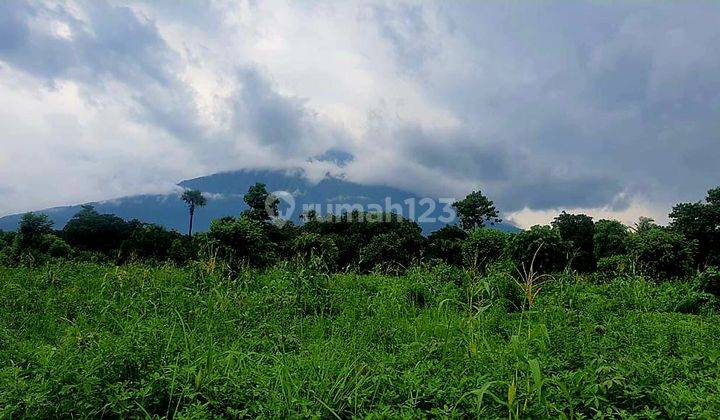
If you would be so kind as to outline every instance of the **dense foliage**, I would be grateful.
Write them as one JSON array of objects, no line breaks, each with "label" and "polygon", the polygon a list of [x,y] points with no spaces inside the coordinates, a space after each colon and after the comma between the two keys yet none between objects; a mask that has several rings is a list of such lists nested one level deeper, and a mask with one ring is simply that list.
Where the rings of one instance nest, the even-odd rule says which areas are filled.
[{"label": "dense foliage", "polygon": [[[498,219],[493,203],[477,191],[456,206],[462,221],[424,237],[418,224],[394,214],[351,212],[334,215],[306,214],[301,226],[277,221],[278,200],[258,183],[244,196],[250,210],[213,221],[208,232],[184,235],[155,225],[104,214],[87,205],[59,232],[45,214],[24,214],[16,232],[0,232],[0,349],[0,417],[397,417],[624,417],[717,418],[720,414],[720,349],[718,241],[718,189],[710,191],[705,203],[678,204],[670,215],[672,223],[665,228],[644,217],[631,229],[618,222],[562,212],[551,224],[508,235],[484,225]],[[185,192],[190,218],[207,200],[198,191]]]},{"label": "dense foliage", "polygon": [[180,268],[134,265],[112,267],[83,263],[72,263],[36,268],[0,268],[0,368],[0,418],[136,417],[361,417],[388,418],[427,417],[532,418],[567,417],[717,418],[720,414],[720,319],[715,298],[702,292],[699,280],[655,284],[638,277],[623,277],[598,286],[573,275],[559,276],[545,286],[531,312],[518,312],[510,283],[501,271],[479,276],[444,265],[429,269],[412,268],[400,277],[347,274],[327,275],[300,265],[260,272],[246,268],[234,274],[201,262]]},{"label": "dense foliage", "polygon": [[[365,213],[356,211],[325,215],[309,212],[300,226],[277,219],[279,200],[267,191],[264,184],[256,183],[244,197],[249,209],[236,216],[229,216],[213,221],[208,232],[188,236],[135,220],[127,221],[110,214],[100,214],[91,206],[85,206],[59,231],[54,231],[51,222],[46,215],[29,213],[23,216],[16,232],[0,233],[0,265],[39,264],[57,259],[120,263],[139,260],[168,261],[180,264],[203,258],[213,259],[235,270],[245,266],[268,267],[281,261],[319,259],[327,270],[369,272],[375,270],[398,273],[417,263],[443,263],[482,271],[497,263],[513,266],[520,272],[531,269],[537,273],[549,273],[571,270],[582,273],[598,272],[598,279],[629,271],[661,280],[689,275],[696,271],[719,265],[720,189],[709,190],[705,203],[681,203],[673,208],[669,227],[658,226],[651,218],[641,218],[632,228],[614,220],[593,221],[588,215],[563,212],[548,226],[536,226],[516,234],[506,234],[483,225],[499,220],[493,203],[478,190],[456,204],[460,225],[449,225],[424,237],[418,224],[393,213]],[[182,194],[190,213],[190,225],[196,208],[206,204],[208,199],[199,192],[187,190]]]}]

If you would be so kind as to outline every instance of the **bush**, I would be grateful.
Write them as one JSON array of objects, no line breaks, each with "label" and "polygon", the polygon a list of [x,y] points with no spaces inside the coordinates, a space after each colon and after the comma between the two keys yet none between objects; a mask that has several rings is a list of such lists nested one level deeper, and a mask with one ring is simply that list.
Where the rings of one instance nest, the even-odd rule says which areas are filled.
[{"label": "bush", "polygon": [[614,255],[598,259],[597,267],[597,274],[605,280],[609,280],[634,274],[635,270],[635,262],[632,257],[625,255]]},{"label": "bush", "polygon": [[226,217],[220,219],[212,220],[208,234],[208,238],[217,248],[219,255],[227,261],[234,269],[245,263],[254,266],[260,267],[269,265],[276,260],[275,244],[270,241],[263,222],[244,217],[237,218]]},{"label": "bush", "polygon": [[467,232],[456,226],[452,226],[448,225],[432,233],[428,236],[427,249],[427,257],[440,260],[453,265],[459,266],[463,264],[463,242],[468,236]]},{"label": "bush", "polygon": [[484,270],[489,265],[499,260],[502,256],[507,243],[507,234],[498,230],[486,228],[477,228],[470,232],[467,239],[462,243],[462,253],[465,264],[471,268]]},{"label": "bush", "polygon": [[417,251],[421,246],[422,237],[418,235],[401,235],[397,232],[389,232],[391,233],[380,234],[372,238],[369,243],[361,249],[359,264],[361,270],[368,271],[374,269],[379,268],[385,271],[399,272],[407,268],[417,259],[418,255]]},{"label": "bush", "polygon": [[329,270],[334,270],[337,266],[339,252],[334,240],[328,236],[324,236],[314,233],[303,232],[292,240],[292,249],[294,253],[304,260],[313,263]]},{"label": "bush", "polygon": [[695,249],[696,245],[694,241],[688,241],[682,234],[661,228],[655,227],[638,234],[633,235],[629,237],[628,246],[629,253],[637,262],[643,273],[657,279],[663,279],[681,277],[688,274],[692,271]]},{"label": "bush", "polygon": [[705,292],[710,293],[716,296],[720,296],[720,268],[714,266],[710,266],[698,276],[699,288]]},{"label": "bush", "polygon": [[537,272],[542,273],[546,273],[563,270],[567,265],[569,248],[560,236],[559,232],[547,226],[542,226],[536,225],[525,231],[513,235],[508,244],[508,253],[517,266],[523,266],[528,270],[533,260],[533,257],[537,251],[533,268]]},{"label": "bush", "polygon": [[70,245],[56,235],[48,234],[43,236],[40,251],[46,254],[51,257],[56,258],[66,258],[70,257],[73,251]]}]

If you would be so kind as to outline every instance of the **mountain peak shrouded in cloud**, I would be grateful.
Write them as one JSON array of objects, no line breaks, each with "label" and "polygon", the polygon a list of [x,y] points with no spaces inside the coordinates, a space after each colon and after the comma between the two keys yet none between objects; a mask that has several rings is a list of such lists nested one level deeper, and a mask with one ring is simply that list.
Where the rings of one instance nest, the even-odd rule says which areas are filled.
[{"label": "mountain peak shrouded in cloud", "polygon": [[323,153],[312,158],[311,157],[311,161],[314,160],[322,162],[328,162],[333,164],[339,167],[343,167],[354,160],[354,156],[350,153],[340,150],[333,149],[329,149]]},{"label": "mountain peak shrouded in cloud", "polygon": [[[209,202],[196,214],[195,229],[207,230],[212,219],[238,215],[248,208],[242,197],[255,182],[265,183],[269,192],[286,192],[293,197],[293,209],[288,211],[287,201],[283,203],[284,218],[300,224],[304,207],[317,209],[318,215],[339,214],[357,209],[373,212],[373,206],[379,206],[384,210],[391,211],[417,221],[426,234],[445,226],[446,222],[441,221],[441,216],[445,216],[445,203],[440,203],[436,197],[430,197],[434,203],[431,208],[418,195],[385,185],[361,185],[330,174],[315,182],[308,179],[302,169],[276,171],[272,170],[248,170],[225,172],[183,181],[178,184],[176,192],[168,194],[151,194],[131,196],[91,203],[99,212],[114,214],[126,220],[136,219],[160,225],[179,231],[184,231],[186,224],[185,204],[180,197],[180,190],[200,190]],[[81,204],[43,210],[51,219],[57,228],[62,228],[71,217],[81,209]],[[18,214],[0,218],[0,230],[10,231],[16,228],[22,215]],[[503,230],[511,231],[518,230],[513,224],[499,223],[496,227]],[[412,199],[412,208],[408,203]]]},{"label": "mountain peak shrouded in cloud", "polygon": [[641,213],[662,220],[672,203],[700,196],[720,178],[720,5],[716,2],[404,2],[155,2],[27,1],[13,0],[0,3],[0,214],[136,194],[156,194],[173,190],[173,180],[244,168],[302,169],[315,181],[329,173],[344,173],[347,180],[369,185],[388,185],[422,195],[461,197],[478,187],[523,226],[563,209],[582,209],[589,213],[634,221]]}]

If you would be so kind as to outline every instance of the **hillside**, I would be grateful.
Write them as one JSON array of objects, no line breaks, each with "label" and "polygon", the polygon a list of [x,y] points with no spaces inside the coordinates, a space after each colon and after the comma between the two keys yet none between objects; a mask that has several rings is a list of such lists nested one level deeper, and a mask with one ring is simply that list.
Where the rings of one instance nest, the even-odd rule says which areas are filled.
[{"label": "hillside", "polygon": [[[195,221],[196,231],[203,231],[208,228],[211,220],[225,216],[238,214],[247,208],[243,200],[243,196],[250,186],[258,182],[266,183],[268,191],[289,191],[296,199],[296,208],[290,220],[298,222],[304,204],[321,204],[323,214],[328,205],[350,203],[366,206],[372,203],[384,205],[386,197],[390,197],[392,203],[402,204],[408,199],[421,200],[418,196],[409,192],[390,187],[378,185],[363,185],[333,177],[327,177],[316,184],[309,182],[300,172],[290,173],[280,171],[258,170],[243,170],[216,174],[183,181],[178,184],[181,188],[200,189],[210,197],[208,205],[197,212]],[[187,213],[185,205],[176,194],[159,194],[130,196],[112,200],[91,203],[99,212],[115,214],[126,220],[135,219],[156,224],[183,232],[187,229]],[[61,228],[80,208],[81,204],[40,210],[49,216],[57,228]],[[15,230],[21,215],[17,214],[0,218],[0,230],[10,231]],[[445,225],[440,222],[420,222],[419,223],[425,233],[434,231]],[[507,223],[501,223],[496,226],[503,231],[518,231],[517,227]],[[438,218],[442,213],[442,205],[438,204],[434,212],[429,213],[429,218]],[[428,206],[416,206],[418,215],[423,213]]]}]

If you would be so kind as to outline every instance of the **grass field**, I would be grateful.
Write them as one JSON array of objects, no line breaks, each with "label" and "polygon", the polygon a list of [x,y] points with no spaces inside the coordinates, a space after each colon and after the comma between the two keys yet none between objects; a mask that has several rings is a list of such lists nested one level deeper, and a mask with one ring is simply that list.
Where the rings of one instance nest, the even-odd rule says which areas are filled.
[{"label": "grass field", "polygon": [[431,415],[463,417],[671,417],[720,418],[720,317],[714,297],[698,292],[691,281],[654,284],[639,278],[620,279],[597,285],[567,274],[548,281],[531,310],[524,310],[515,284],[503,273],[479,277],[451,268],[416,269],[399,278],[376,275],[326,275],[300,268],[278,268],[262,272],[247,270],[232,278],[202,265],[187,268],[69,264],[40,268],[0,268],[0,417],[172,416],[177,417],[419,417]]}]

